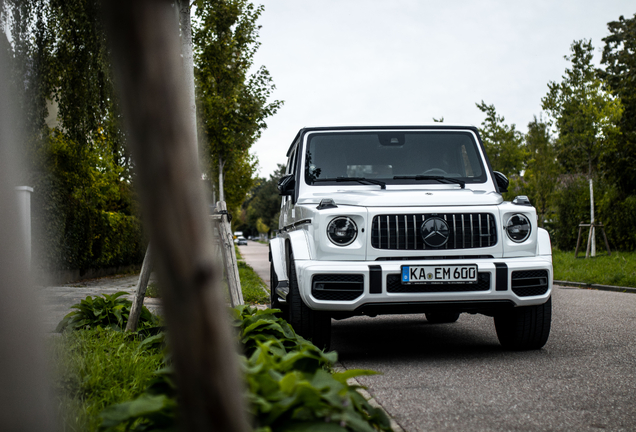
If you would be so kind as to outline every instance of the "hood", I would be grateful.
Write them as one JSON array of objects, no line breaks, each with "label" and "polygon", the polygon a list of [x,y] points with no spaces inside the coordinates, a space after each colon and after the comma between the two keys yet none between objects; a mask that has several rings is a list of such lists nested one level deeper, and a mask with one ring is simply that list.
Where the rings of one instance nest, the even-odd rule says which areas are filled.
[{"label": "hood", "polygon": [[388,190],[338,190],[316,193],[299,199],[298,204],[318,204],[322,199],[331,198],[338,205],[347,205],[369,207],[410,207],[433,206],[460,206],[483,205],[498,205],[504,201],[500,193],[466,189],[438,189],[424,190],[420,189],[406,190]]}]

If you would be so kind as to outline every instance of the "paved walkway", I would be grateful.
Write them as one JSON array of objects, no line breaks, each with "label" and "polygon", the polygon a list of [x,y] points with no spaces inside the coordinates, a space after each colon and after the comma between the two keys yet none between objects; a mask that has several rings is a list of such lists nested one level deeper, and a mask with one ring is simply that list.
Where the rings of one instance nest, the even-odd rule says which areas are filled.
[{"label": "paved walkway", "polygon": [[[98,296],[102,294],[113,294],[120,291],[128,292],[128,298],[132,299],[138,279],[138,274],[119,275],[75,282],[68,284],[36,288],[39,292],[43,311],[43,324],[46,332],[53,332],[60,321],[72,310],[71,306],[78,303],[88,296]],[[244,259],[269,286],[269,272],[268,245],[252,241],[248,241],[248,246],[240,246],[240,251]],[[152,298],[144,298],[144,305],[154,312],[160,311],[160,299]],[[151,283],[154,279],[154,273],[151,277]]]},{"label": "paved walkway", "polygon": [[269,245],[260,243],[253,241],[248,241],[248,245],[239,246],[239,250],[245,262],[250,265],[266,284],[269,289],[270,286],[270,274],[269,251]]},{"label": "paved walkway", "polygon": [[[63,318],[67,314],[71,311],[71,306],[79,302],[88,296],[98,296],[102,294],[113,294],[120,291],[124,291],[129,293],[128,298],[132,300],[132,295],[134,292],[138,279],[138,275],[122,275],[75,282],[74,283],[55,286],[41,287],[37,289],[41,294],[42,307],[44,312],[43,317],[43,323],[47,332],[53,332],[58,324]],[[159,299],[145,298],[144,305],[156,312],[159,308]]]}]

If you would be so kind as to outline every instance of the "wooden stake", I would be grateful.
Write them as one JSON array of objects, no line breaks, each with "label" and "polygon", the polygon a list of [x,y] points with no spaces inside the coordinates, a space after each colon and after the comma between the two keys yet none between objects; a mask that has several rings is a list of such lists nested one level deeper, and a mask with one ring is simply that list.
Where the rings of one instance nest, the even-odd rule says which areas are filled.
[{"label": "wooden stake", "polygon": [[218,228],[220,239],[220,246],[224,264],[230,297],[231,307],[244,304],[236,256],[230,222],[227,211],[226,203],[223,201],[219,201],[216,208],[219,214],[218,223]]},{"label": "wooden stake", "polygon": [[152,268],[151,244],[149,242],[138,281],[135,292],[135,296],[133,300],[129,317],[126,327],[126,331],[130,331],[133,332],[137,330],[138,323],[143,307],[144,298]]}]

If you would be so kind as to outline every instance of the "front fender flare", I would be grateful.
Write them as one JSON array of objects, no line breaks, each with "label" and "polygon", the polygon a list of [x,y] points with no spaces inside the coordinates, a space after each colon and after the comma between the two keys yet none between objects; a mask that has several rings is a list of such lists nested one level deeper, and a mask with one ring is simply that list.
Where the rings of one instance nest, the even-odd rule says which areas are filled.
[{"label": "front fender flare", "polygon": [[550,235],[549,235],[548,231],[542,228],[538,228],[537,245],[537,255],[547,255],[551,256],[552,255]]},{"label": "front fender flare", "polygon": [[285,249],[285,241],[281,238],[275,238],[269,241],[269,259],[273,267],[278,282],[276,286],[271,286],[271,289],[278,293],[285,300],[288,290],[288,282],[287,267]]}]

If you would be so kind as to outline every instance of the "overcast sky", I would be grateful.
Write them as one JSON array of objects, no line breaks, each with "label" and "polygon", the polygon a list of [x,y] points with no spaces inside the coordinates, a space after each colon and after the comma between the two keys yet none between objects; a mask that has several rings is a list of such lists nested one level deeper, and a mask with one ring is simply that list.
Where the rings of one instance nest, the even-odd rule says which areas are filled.
[{"label": "overcast sky", "polygon": [[265,10],[260,20],[262,45],[255,57],[255,66],[265,65],[269,70],[277,88],[272,97],[286,102],[276,115],[267,120],[268,127],[252,149],[260,161],[260,176],[269,177],[279,163],[284,163],[286,150],[299,129],[305,126],[356,125],[415,125],[432,123],[432,118],[444,117],[445,123],[479,126],[484,117],[474,104],[482,100],[495,106],[498,113],[524,133],[533,116],[541,114],[541,98],[546,94],[548,81],[560,81],[568,62],[563,58],[574,39],[591,38],[596,50],[595,61],[600,62],[603,37],[608,36],[607,23],[623,15],[630,19],[636,12],[635,0],[522,1],[326,0],[253,0],[257,4],[264,4]]}]

